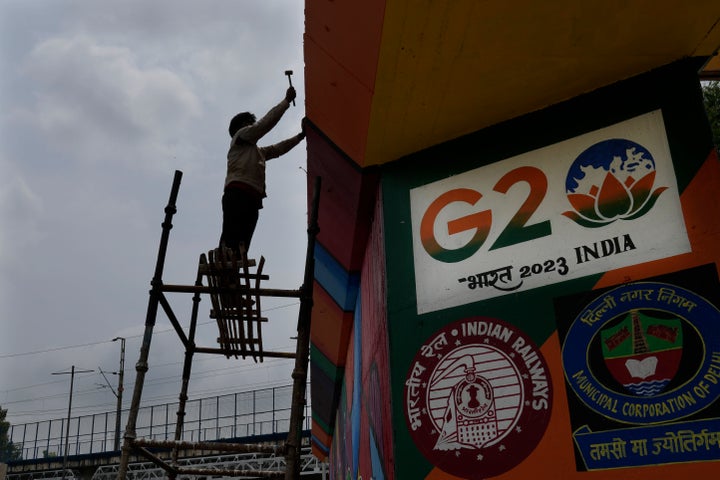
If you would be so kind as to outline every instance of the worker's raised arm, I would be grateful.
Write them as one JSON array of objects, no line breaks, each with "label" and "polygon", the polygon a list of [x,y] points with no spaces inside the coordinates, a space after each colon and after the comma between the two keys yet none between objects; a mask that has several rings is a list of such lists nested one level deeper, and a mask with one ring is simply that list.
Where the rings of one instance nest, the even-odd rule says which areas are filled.
[{"label": "worker's raised arm", "polygon": [[237,132],[236,137],[251,143],[255,143],[273,128],[279,121],[285,112],[289,107],[291,101],[297,96],[294,87],[289,87],[286,92],[285,98],[264,115],[260,120],[250,125],[243,127]]},{"label": "worker's raised arm", "polygon": [[280,156],[286,153],[294,147],[305,138],[305,132],[300,132],[300,133],[283,141],[276,143],[276,144],[260,148],[266,161]]}]

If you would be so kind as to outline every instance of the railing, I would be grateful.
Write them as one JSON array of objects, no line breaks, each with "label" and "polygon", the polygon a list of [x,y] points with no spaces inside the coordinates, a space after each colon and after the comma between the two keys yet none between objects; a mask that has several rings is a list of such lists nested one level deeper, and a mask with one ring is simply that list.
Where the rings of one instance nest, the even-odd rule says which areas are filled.
[{"label": "railing", "polygon": [[[187,401],[182,440],[195,442],[247,438],[252,441],[251,437],[287,433],[289,428],[292,393],[292,385],[191,400]],[[21,449],[23,460],[64,456],[67,419],[55,419],[23,424],[11,425],[8,439]],[[116,451],[115,412],[102,413],[71,418],[67,443],[69,456]],[[137,437],[158,440],[175,440],[177,402],[140,408],[136,426]],[[305,406],[304,430],[310,430],[309,404]],[[128,410],[122,410],[121,415],[121,424],[124,430],[127,419]]]}]

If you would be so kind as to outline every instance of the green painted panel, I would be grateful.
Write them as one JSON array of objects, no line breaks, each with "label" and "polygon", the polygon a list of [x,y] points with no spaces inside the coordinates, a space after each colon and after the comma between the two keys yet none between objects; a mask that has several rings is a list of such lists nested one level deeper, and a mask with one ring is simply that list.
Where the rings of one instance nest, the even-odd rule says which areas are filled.
[{"label": "green painted panel", "polygon": [[[441,180],[460,178],[468,171],[501,164],[504,160],[516,157],[654,112],[662,118],[677,185],[676,196],[686,189],[712,148],[696,78],[697,60],[689,60],[611,86],[547,109],[432,148],[384,166],[381,172],[387,272],[387,308],[392,386],[395,459],[399,478],[423,478],[433,469],[433,463],[420,453],[406,419],[406,379],[410,379],[416,355],[439,330],[452,322],[471,317],[487,317],[499,319],[523,332],[541,348],[556,331],[554,299],[571,295],[578,303],[593,298],[592,290],[606,272],[602,271],[531,289],[438,309],[418,313],[415,260],[413,254],[413,223],[410,191]],[[628,243],[630,237],[619,235],[583,248],[569,239],[571,258],[565,259],[577,264],[592,260],[592,254],[603,257],[603,250],[634,254]],[[548,234],[547,224],[528,233],[529,237],[507,235],[496,244],[496,249]],[[626,198],[618,198],[602,212],[624,212],[633,207]],[[634,192],[631,201],[644,201],[651,196]],[[549,259],[541,251],[536,251],[539,265]],[[520,225],[531,216],[516,215]],[[457,281],[481,281],[467,275]],[[648,212],[634,209],[638,217]],[[533,223],[544,225],[540,217]],[[466,225],[456,225],[459,232]],[[456,261],[447,257],[444,262]],[[520,170],[524,175],[531,170]]]}]

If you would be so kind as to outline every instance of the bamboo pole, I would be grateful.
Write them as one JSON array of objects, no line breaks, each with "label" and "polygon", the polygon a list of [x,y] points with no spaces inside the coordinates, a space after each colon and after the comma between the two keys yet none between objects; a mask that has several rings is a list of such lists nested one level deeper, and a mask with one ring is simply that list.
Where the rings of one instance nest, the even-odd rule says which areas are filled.
[{"label": "bamboo pole", "polygon": [[117,480],[125,480],[129,458],[136,436],[136,424],[140,406],[145,375],[148,369],[148,359],[153,330],[156,320],[162,284],[162,277],[173,216],[177,211],[176,202],[182,177],[182,172],[176,169],[168,203],[165,209],[165,217],[162,226],[162,232],[154,274],[151,284],[150,296],[146,315],[145,328],[139,359],[136,365],[136,378],[121,454]]},{"label": "bamboo pole", "polygon": [[314,252],[317,235],[319,231],[318,220],[318,215],[321,181],[321,177],[317,176],[315,180],[311,212],[309,220],[305,270],[303,284],[301,288],[301,303],[298,316],[295,366],[292,373],[293,383],[293,396],[289,429],[286,447],[286,467],[285,480],[298,480],[300,475],[300,463],[302,424],[304,420],[304,410],[306,403],[307,372],[309,360],[311,317],[313,301],[314,265]]}]

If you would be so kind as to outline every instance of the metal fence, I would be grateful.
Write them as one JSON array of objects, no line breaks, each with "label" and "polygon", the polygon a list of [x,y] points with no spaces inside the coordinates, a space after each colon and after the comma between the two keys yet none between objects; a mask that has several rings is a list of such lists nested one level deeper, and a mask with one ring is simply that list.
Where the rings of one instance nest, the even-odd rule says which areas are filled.
[{"label": "metal fence", "polygon": [[[230,394],[187,401],[181,440],[195,442],[233,439],[275,434],[288,433],[292,398],[292,385]],[[26,460],[64,455],[67,418],[14,425],[10,426],[9,439],[22,450],[22,459]],[[70,418],[67,445],[69,455],[100,453],[116,450],[116,411]],[[139,411],[136,426],[136,437],[157,440],[174,440],[176,424],[178,402],[142,407]],[[303,429],[310,430],[309,404],[306,404]],[[125,427],[129,410],[122,410],[121,415],[121,427]]]}]

